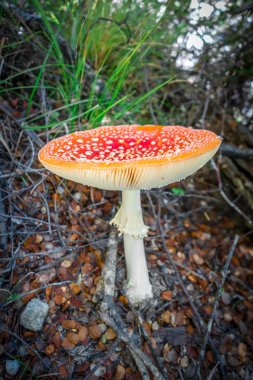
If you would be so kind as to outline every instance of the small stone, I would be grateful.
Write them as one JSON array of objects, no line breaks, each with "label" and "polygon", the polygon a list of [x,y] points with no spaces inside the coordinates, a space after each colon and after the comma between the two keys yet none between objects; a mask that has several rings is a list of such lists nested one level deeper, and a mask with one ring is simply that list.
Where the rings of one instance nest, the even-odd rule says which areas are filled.
[{"label": "small stone", "polygon": [[152,329],[153,331],[157,331],[159,329],[159,325],[156,320],[153,324],[152,322]]},{"label": "small stone", "polygon": [[17,351],[20,356],[23,357],[27,355],[28,355],[28,350],[26,346],[22,345],[20,345],[19,347],[18,345]]},{"label": "small stone", "polygon": [[228,322],[232,321],[233,317],[232,316],[229,312],[226,312],[224,315],[224,320]]},{"label": "small stone", "polygon": [[33,331],[38,331],[42,330],[44,321],[47,316],[48,311],[49,307],[48,304],[36,298],[30,301],[26,306],[24,310],[21,315],[20,320],[21,325],[27,329]]},{"label": "small stone", "polygon": [[186,356],[185,356],[181,358],[180,361],[180,366],[183,368],[187,368],[189,364],[189,358]]},{"label": "small stone", "polygon": [[15,376],[18,372],[20,368],[20,364],[19,363],[17,360],[6,360],[5,367],[7,373],[11,376]]},{"label": "small stone", "polygon": [[228,292],[224,292],[221,297],[223,302],[225,305],[229,305],[231,302],[231,297],[229,293]]}]

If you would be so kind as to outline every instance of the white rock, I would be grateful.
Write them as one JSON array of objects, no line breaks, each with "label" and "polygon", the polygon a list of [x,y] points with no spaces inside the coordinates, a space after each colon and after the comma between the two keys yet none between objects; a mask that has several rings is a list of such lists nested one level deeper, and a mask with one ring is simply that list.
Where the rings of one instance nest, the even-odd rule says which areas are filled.
[{"label": "white rock", "polygon": [[20,322],[22,326],[29,330],[35,331],[39,331],[42,330],[44,321],[47,315],[49,307],[48,304],[40,300],[35,298],[30,301],[26,306],[20,317]]}]

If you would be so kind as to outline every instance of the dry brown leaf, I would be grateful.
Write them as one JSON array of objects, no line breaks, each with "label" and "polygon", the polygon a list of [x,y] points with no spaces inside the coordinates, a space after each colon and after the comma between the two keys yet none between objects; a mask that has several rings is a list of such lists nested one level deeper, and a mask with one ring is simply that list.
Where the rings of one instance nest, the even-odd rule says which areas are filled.
[{"label": "dry brown leaf", "polygon": [[80,342],[81,342],[85,341],[88,337],[88,328],[85,326],[81,326],[81,327],[78,332],[78,337]]},{"label": "dry brown leaf", "polygon": [[106,344],[104,343],[100,340],[98,343],[98,346],[100,350],[105,350],[106,348]]},{"label": "dry brown leaf", "polygon": [[54,344],[58,350],[60,349],[61,345],[61,337],[59,332],[57,331],[54,335],[52,339]]},{"label": "dry brown leaf", "polygon": [[79,337],[77,333],[72,332],[68,332],[66,336],[66,337],[70,343],[71,343],[75,346],[79,341]]},{"label": "dry brown leaf", "polygon": [[118,364],[116,370],[116,371],[114,375],[114,380],[120,380],[124,379],[124,378],[126,371],[124,367],[122,365]]},{"label": "dry brown leaf", "polygon": [[80,293],[81,291],[81,287],[76,283],[71,283],[70,286],[71,292],[76,295]]},{"label": "dry brown leaf", "polygon": [[126,297],[124,295],[120,295],[119,297],[119,301],[124,304],[128,305],[128,301]]},{"label": "dry brown leaf", "polygon": [[107,340],[111,340],[115,339],[117,335],[115,331],[111,328],[108,328],[106,332],[105,331],[105,336]]},{"label": "dry brown leaf", "polygon": [[67,338],[64,338],[61,344],[64,349],[69,350],[73,349],[75,346],[75,345],[70,342]]},{"label": "dry brown leaf", "polygon": [[62,365],[59,367],[59,370],[61,378],[67,378],[69,377],[69,373],[67,367],[68,366]]},{"label": "dry brown leaf", "polygon": [[247,347],[245,343],[241,342],[240,344],[239,342],[238,351],[238,352],[241,357],[245,357],[247,354]]},{"label": "dry brown leaf", "polygon": [[161,318],[163,322],[169,324],[170,322],[170,320],[171,314],[169,310],[166,311],[161,314]]},{"label": "dry brown leaf", "polygon": [[47,298],[51,298],[50,297],[52,293],[52,287],[49,287],[45,289],[45,294]]},{"label": "dry brown leaf", "polygon": [[49,356],[53,354],[55,350],[55,348],[53,344],[48,344],[50,345],[46,346],[45,351],[45,353]]},{"label": "dry brown leaf", "polygon": [[89,326],[88,329],[89,336],[93,339],[99,339],[101,337],[102,333],[102,331],[99,325],[92,325],[94,326]]},{"label": "dry brown leaf", "polygon": [[60,294],[56,294],[54,297],[54,301],[56,305],[61,305],[65,303],[66,302],[66,298],[64,296]]},{"label": "dry brown leaf", "polygon": [[62,327],[65,329],[75,329],[76,327],[76,322],[73,320],[64,320],[62,323]]},{"label": "dry brown leaf", "polygon": [[161,298],[164,300],[171,300],[173,295],[172,293],[173,292],[168,290],[161,293]]},{"label": "dry brown leaf", "polygon": [[193,335],[194,331],[194,330],[193,326],[189,324],[186,328],[186,330],[189,335]]},{"label": "dry brown leaf", "polygon": [[191,282],[196,283],[197,283],[197,277],[193,274],[189,274],[187,277]]},{"label": "dry brown leaf", "polygon": [[144,321],[143,320],[142,326],[144,329],[147,335],[150,336],[152,332],[150,324]]},{"label": "dry brown leaf", "polygon": [[212,351],[207,351],[206,355],[209,362],[212,364],[214,363],[214,356]]}]

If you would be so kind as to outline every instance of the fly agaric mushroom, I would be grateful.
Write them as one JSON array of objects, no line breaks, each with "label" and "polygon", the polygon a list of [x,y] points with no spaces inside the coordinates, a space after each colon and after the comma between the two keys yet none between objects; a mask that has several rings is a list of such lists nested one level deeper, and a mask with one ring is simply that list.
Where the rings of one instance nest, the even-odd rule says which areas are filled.
[{"label": "fly agaric mushroom", "polygon": [[101,127],[74,133],[52,140],[39,153],[39,159],[44,166],[54,173],[64,178],[83,184],[107,190],[122,190],[122,204],[111,223],[117,226],[119,231],[123,235],[127,273],[127,282],[126,293],[131,303],[139,303],[146,299],[152,297],[152,289],[149,279],[144,249],[143,238],[147,236],[148,227],[143,222],[140,197],[140,190],[163,186],[180,180],[194,173],[213,157],[220,145],[221,139],[212,132],[205,130],[196,130],[179,126],[127,125]]}]

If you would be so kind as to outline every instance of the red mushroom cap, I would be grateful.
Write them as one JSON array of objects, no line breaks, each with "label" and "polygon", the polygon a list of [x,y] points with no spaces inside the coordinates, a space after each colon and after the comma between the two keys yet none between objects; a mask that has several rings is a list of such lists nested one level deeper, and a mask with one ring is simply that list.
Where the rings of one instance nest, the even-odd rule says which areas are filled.
[{"label": "red mushroom cap", "polygon": [[159,126],[147,125],[143,126],[133,125],[116,126],[100,127],[96,129],[78,132],[58,138],[48,143],[39,153],[39,158],[42,164],[54,173],[77,182],[101,188],[114,190],[133,189],[139,189],[164,186],[169,183],[180,180],[193,173],[206,163],[217,151],[222,140],[212,132],[205,130],[198,130],[177,126]]}]

